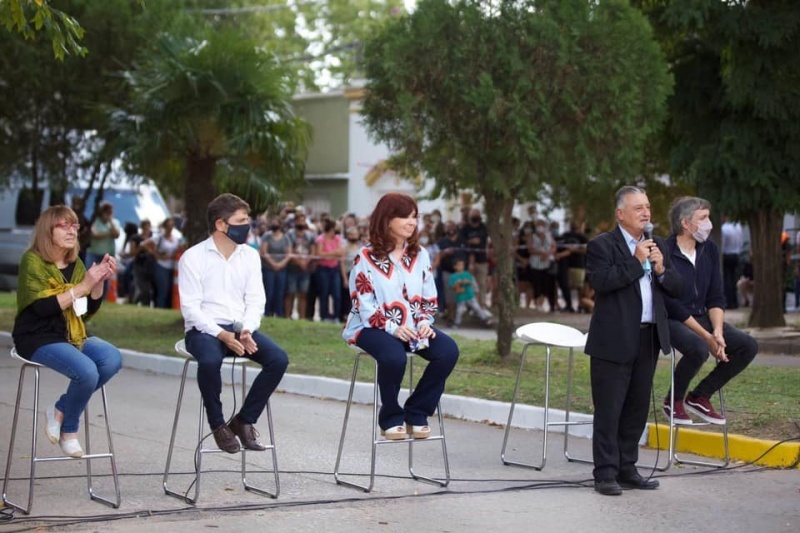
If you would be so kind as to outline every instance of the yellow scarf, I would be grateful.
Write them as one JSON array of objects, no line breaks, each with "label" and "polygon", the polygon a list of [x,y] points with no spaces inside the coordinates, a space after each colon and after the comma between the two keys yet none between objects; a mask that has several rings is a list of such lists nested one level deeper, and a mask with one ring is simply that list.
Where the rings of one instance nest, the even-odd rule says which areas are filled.
[{"label": "yellow scarf", "polygon": [[[31,251],[26,251],[23,256],[19,268],[17,295],[17,316],[34,301],[67,292],[82,281],[86,273],[85,266],[81,260],[77,258],[70,282],[65,282],[62,273],[54,263],[47,262],[39,255]],[[80,349],[87,336],[83,319],[75,314],[72,304],[62,311],[67,327],[68,341]]]}]

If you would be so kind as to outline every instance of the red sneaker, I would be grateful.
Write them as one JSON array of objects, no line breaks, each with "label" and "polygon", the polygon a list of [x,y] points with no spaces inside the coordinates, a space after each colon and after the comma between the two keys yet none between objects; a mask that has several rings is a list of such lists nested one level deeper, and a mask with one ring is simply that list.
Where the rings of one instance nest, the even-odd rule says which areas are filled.
[{"label": "red sneaker", "polygon": [[685,409],[710,423],[718,425],[723,425],[727,422],[723,416],[716,412],[708,399],[697,396],[690,393],[686,398],[685,403]]},{"label": "red sneaker", "polygon": [[[693,421],[685,411],[684,402],[683,400],[675,399],[674,404],[674,415],[673,420],[675,425],[692,425]],[[662,405],[662,409],[667,418],[670,419],[670,405],[669,398],[666,398]]]}]

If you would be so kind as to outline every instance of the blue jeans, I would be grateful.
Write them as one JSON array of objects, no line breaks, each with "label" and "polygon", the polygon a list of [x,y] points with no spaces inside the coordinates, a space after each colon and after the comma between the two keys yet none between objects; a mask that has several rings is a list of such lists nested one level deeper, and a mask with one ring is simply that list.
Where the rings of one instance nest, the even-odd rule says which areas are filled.
[{"label": "blue jeans", "polygon": [[162,308],[167,309],[171,308],[173,277],[174,273],[172,268],[165,268],[156,263],[154,270],[155,300],[155,306],[158,308]]},{"label": "blue jeans", "polygon": [[356,344],[372,356],[377,361],[378,383],[382,405],[379,414],[379,425],[383,430],[406,423],[419,426],[427,424],[427,418],[434,413],[444,389],[446,380],[454,368],[459,356],[458,346],[451,338],[440,331],[435,329],[436,337],[431,339],[429,347],[416,353],[429,362],[421,378],[413,392],[406,401],[404,407],[399,406],[398,397],[404,376],[409,346],[384,330],[373,328],[365,328],[359,333]]},{"label": "blue jeans", "polygon": [[275,316],[283,318],[284,314],[284,300],[286,292],[287,282],[287,269],[282,269],[277,271],[265,266],[262,270],[263,280],[266,296],[266,301],[264,314],[267,316]]},{"label": "blue jeans", "polygon": [[[192,328],[185,336],[187,350],[198,361],[197,382],[205,405],[208,421],[212,431],[225,424],[220,397],[222,388],[221,369],[223,357],[235,355],[230,352],[221,340]],[[238,414],[239,421],[246,424],[255,424],[265,408],[270,397],[282,378],[288,365],[288,357],[285,351],[267,336],[255,331],[252,336],[258,347],[255,354],[245,356],[261,365],[262,369],[253,382]],[[232,325],[221,326],[228,331],[232,331]]]},{"label": "blue jeans", "polygon": [[[317,279],[317,286],[320,305],[320,318],[323,320],[331,319],[338,320],[341,314],[341,270],[338,265],[334,267],[328,267],[318,266],[315,275]],[[329,305],[329,296],[333,301],[333,309],[331,313]]]},{"label": "blue jeans", "polygon": [[79,428],[80,418],[93,393],[104,385],[120,370],[122,362],[120,351],[113,345],[96,337],[88,337],[80,350],[68,342],[48,344],[40,347],[32,354],[31,361],[48,367],[70,379],[67,391],[56,402],[55,407],[65,415],[61,428],[63,433],[76,433]]}]

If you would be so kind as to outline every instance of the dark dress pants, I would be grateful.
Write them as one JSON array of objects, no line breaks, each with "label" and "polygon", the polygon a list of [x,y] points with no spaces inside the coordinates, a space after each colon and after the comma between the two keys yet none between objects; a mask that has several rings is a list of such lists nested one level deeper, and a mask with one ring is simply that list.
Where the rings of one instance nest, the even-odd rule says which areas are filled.
[{"label": "dark dress pants", "polygon": [[384,330],[375,328],[365,328],[359,333],[356,344],[376,360],[381,404],[379,415],[379,425],[383,430],[406,423],[419,426],[427,424],[427,418],[433,415],[443,393],[446,380],[452,371],[460,354],[456,344],[450,337],[435,329],[436,337],[429,340],[429,348],[421,350],[416,354],[429,362],[414,390],[405,403],[404,407],[399,405],[398,398],[404,376],[409,346]]},{"label": "dark dress pants", "polygon": [[[187,350],[198,362],[197,381],[205,406],[209,425],[212,430],[222,426],[226,421],[224,416],[220,397],[222,388],[221,369],[223,357],[234,355],[221,340],[192,328],[185,336]],[[239,421],[246,424],[255,424],[265,408],[270,397],[282,378],[288,365],[288,357],[285,351],[267,336],[259,332],[253,332],[253,338],[259,349],[253,354],[244,356],[261,365],[262,369],[254,380],[238,414]],[[232,326],[225,325],[223,329],[232,332]]]},{"label": "dark dress pants", "polygon": [[[726,345],[725,351],[729,359],[728,363],[720,363],[695,387],[693,394],[708,399],[749,365],[758,352],[758,345],[753,337],[726,323],[723,326],[723,335]],[[691,381],[697,374],[710,355],[708,344],[682,322],[669,320],[671,344],[682,355],[675,368],[675,400],[685,399]],[[713,328],[709,318],[704,315],[694,317],[706,331],[712,332]]]},{"label": "dark dress pants", "polygon": [[590,372],[594,409],[593,438],[594,480],[615,480],[620,474],[628,476],[636,472],[635,464],[638,459],[639,440],[646,424],[658,349],[655,325],[641,329],[639,354],[632,362],[620,363],[592,357],[590,361]]}]

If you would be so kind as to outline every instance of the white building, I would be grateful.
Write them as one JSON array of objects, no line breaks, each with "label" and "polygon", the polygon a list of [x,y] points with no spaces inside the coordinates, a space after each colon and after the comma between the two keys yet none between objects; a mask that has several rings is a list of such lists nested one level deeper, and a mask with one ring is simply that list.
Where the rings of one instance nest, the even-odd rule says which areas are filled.
[{"label": "white building", "polygon": [[[429,187],[423,187],[422,193],[418,194],[416,185],[408,180],[402,179],[391,171],[382,171],[382,165],[390,153],[387,145],[370,140],[361,115],[361,106],[364,90],[360,85],[330,92],[297,95],[293,99],[294,111],[312,125],[312,140],[306,165],[306,177],[308,184],[298,201],[315,213],[327,212],[334,216],[347,212],[353,212],[360,216],[368,215],[381,196],[389,192],[400,192],[417,197],[423,196]],[[472,204],[470,193],[464,193],[461,198],[450,200],[419,200],[420,213],[428,213],[437,208],[442,212],[443,220],[459,220],[461,204]],[[527,217],[527,208],[516,208],[514,213],[524,221]],[[561,222],[564,213],[554,213],[555,219]]]}]

